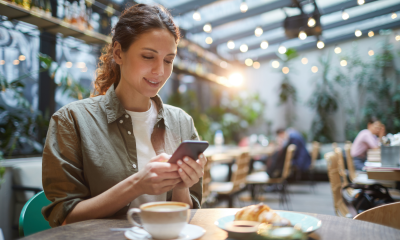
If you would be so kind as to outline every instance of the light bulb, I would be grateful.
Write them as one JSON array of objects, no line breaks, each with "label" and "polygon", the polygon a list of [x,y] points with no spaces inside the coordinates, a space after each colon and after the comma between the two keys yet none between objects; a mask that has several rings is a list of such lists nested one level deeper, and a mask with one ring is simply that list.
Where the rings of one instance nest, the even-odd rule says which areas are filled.
[{"label": "light bulb", "polygon": [[262,35],[263,33],[263,29],[261,27],[257,27],[255,30],[255,36],[258,37]]},{"label": "light bulb", "polygon": [[400,41],[400,35],[396,35],[395,38],[396,41]]},{"label": "light bulb", "polygon": [[19,58],[20,61],[22,61],[26,60],[26,57],[24,55],[20,55]]},{"label": "light bulb", "polygon": [[349,14],[343,10],[342,13],[342,19],[345,20],[349,19]]},{"label": "light bulb", "polygon": [[253,65],[253,60],[249,58],[245,60],[245,65],[250,67],[251,66]]},{"label": "light bulb", "polygon": [[359,0],[357,1],[358,5],[363,5],[365,2],[365,0]]},{"label": "light bulb", "polygon": [[17,65],[21,62],[18,60],[14,60],[13,63],[15,65]]},{"label": "light bulb", "polygon": [[275,61],[272,62],[272,67],[274,68],[278,68],[280,64],[279,62],[275,60]]},{"label": "light bulb", "polygon": [[340,63],[340,65],[344,67],[345,66],[347,65],[347,61],[345,60],[341,60]]},{"label": "light bulb", "polygon": [[318,72],[318,67],[314,66],[311,68],[312,73],[313,72],[314,73]]},{"label": "light bulb", "polygon": [[397,18],[397,14],[393,12],[391,16],[392,20],[393,19]]},{"label": "light bulb", "polygon": [[300,40],[305,40],[307,38],[307,34],[303,31],[300,31],[298,37]]},{"label": "light bulb", "polygon": [[374,55],[374,51],[373,50],[369,50],[368,53],[369,56],[373,56]]},{"label": "light bulb", "polygon": [[288,67],[284,67],[283,66],[282,71],[284,74],[288,74],[289,72],[289,68]]},{"label": "light bulb", "polygon": [[0,60],[0,65],[4,65],[5,64],[5,60]]},{"label": "light bulb", "polygon": [[362,34],[361,30],[356,30],[355,32],[355,36],[358,37],[362,36]]},{"label": "light bulb", "polygon": [[205,40],[206,43],[208,44],[212,44],[213,40],[211,37],[207,37]]},{"label": "light bulb", "polygon": [[66,66],[67,68],[71,68],[72,66],[72,62],[66,62]]},{"label": "light bulb", "polygon": [[373,31],[369,31],[368,34],[369,37],[373,37],[374,36],[374,32]]},{"label": "light bulb", "polygon": [[260,45],[261,48],[263,49],[267,49],[269,45],[270,44],[266,41],[262,41]]},{"label": "light bulb", "polygon": [[244,13],[248,10],[248,7],[245,1],[243,1],[240,6],[240,10],[243,14]]},{"label": "light bulb", "polygon": [[197,11],[196,10],[193,14],[193,19],[197,21],[200,21],[201,20],[201,16],[199,12]]},{"label": "light bulb", "polygon": [[285,48],[287,47],[281,46],[278,48],[278,52],[281,54],[282,54],[286,53],[287,49]]},{"label": "light bulb", "polygon": [[259,69],[260,67],[260,63],[258,62],[253,62],[253,66],[255,69]]},{"label": "light bulb", "polygon": [[303,64],[307,64],[308,63],[308,59],[304,57],[304,58],[301,59],[301,61]]},{"label": "light bulb", "polygon": [[240,47],[240,51],[243,52],[247,52],[248,50],[248,46],[246,44],[242,44]]},{"label": "light bulb", "polygon": [[335,47],[334,52],[337,54],[341,53],[341,48],[339,47]]},{"label": "light bulb", "polygon": [[325,45],[323,41],[319,40],[317,43],[317,48],[321,49],[324,48]]},{"label": "light bulb", "polygon": [[308,20],[308,23],[307,23],[310,28],[311,26],[311,28],[315,26],[316,24],[316,22],[314,18],[310,17]]},{"label": "light bulb", "polygon": [[234,49],[235,48],[235,44],[234,41],[231,40],[227,42],[227,47],[230,49]]},{"label": "light bulb", "polygon": [[208,23],[204,25],[203,30],[208,33],[210,33],[212,31],[212,27],[211,24]]}]

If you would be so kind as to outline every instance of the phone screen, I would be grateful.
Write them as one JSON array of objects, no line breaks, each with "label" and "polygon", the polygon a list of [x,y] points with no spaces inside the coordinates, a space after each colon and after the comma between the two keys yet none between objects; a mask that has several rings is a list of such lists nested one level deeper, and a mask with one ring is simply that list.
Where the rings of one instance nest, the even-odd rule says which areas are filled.
[{"label": "phone screen", "polygon": [[175,163],[179,160],[183,160],[184,157],[187,156],[193,159],[193,160],[197,160],[199,155],[202,153],[208,148],[209,144],[207,141],[199,141],[187,140],[182,142],[176,150],[171,157],[168,162],[171,163]]}]

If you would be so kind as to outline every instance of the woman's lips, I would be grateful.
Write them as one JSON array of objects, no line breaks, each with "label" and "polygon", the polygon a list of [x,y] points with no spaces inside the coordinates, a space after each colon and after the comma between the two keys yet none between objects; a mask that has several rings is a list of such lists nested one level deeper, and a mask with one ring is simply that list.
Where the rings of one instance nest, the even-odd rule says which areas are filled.
[{"label": "woman's lips", "polygon": [[149,80],[145,78],[143,78],[150,86],[154,87],[158,87],[159,86],[161,81],[157,82],[153,80]]}]

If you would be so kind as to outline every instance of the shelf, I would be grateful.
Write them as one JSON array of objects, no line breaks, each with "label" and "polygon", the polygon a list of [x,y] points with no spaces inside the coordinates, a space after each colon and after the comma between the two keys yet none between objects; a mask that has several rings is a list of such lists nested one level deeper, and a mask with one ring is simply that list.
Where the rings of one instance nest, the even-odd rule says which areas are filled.
[{"label": "shelf", "polygon": [[75,38],[80,39],[88,43],[99,43],[97,44],[111,43],[112,38],[110,37],[93,31],[87,30],[82,31],[75,26],[65,22],[57,18],[53,17],[49,17],[39,12],[27,10],[22,7],[3,0],[0,0],[0,15],[6,16],[10,20],[17,20],[26,22],[37,26],[41,30],[55,34],[60,32],[64,37],[71,36]]}]

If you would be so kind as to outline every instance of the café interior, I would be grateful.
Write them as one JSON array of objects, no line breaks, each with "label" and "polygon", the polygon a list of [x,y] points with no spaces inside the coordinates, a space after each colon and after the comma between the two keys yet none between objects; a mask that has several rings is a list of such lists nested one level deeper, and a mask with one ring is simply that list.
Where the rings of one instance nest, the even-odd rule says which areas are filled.
[{"label": "caf\u00e9 interior", "polygon": [[[400,2],[396,0],[0,0],[0,239],[296,239],[399,239],[400,230]],[[151,96],[116,87],[125,83],[115,41],[119,26],[135,28],[121,21],[126,18],[139,19],[138,12],[127,17],[129,10],[156,6],[159,21],[164,21],[163,27],[152,27],[130,42],[133,47],[145,35],[161,49],[169,44],[168,39],[158,40],[150,39],[155,30],[175,36],[173,59],[155,70],[167,76],[163,85]],[[154,161],[170,170],[176,184],[161,192],[142,191],[143,195],[123,203],[122,185],[135,175],[151,174]],[[108,100],[114,96],[124,114],[112,125],[106,103],[88,115],[72,109],[77,106],[99,106]],[[111,51],[111,62],[116,66],[118,79],[101,93],[97,80],[101,74],[111,69],[105,68],[107,51]],[[154,102],[159,110],[161,105],[154,98],[160,99],[164,110],[155,113],[149,133],[135,126],[138,114],[150,113]],[[144,111],[128,110],[120,95],[123,90],[129,96],[138,94],[147,101]],[[168,147],[159,150],[153,143],[160,124],[154,121],[165,113],[174,113],[163,117],[164,130]],[[179,40],[166,24],[165,15],[179,31]],[[144,78],[146,89],[160,85]],[[186,152],[174,163],[168,160],[179,154],[179,149]],[[131,117],[134,130],[113,134],[129,125],[132,130]],[[70,125],[60,124],[61,118],[72,119]],[[86,135],[90,135],[94,142],[88,145]],[[141,71],[137,67],[128,71],[135,74]],[[145,24],[147,17],[134,24]],[[183,161],[189,154],[193,161]],[[121,161],[129,163],[122,168]],[[158,185],[171,181],[164,179]]]}]

